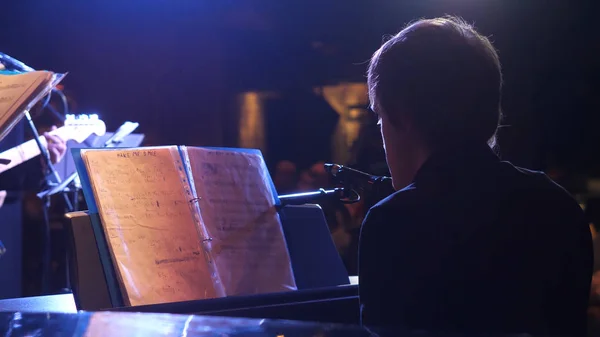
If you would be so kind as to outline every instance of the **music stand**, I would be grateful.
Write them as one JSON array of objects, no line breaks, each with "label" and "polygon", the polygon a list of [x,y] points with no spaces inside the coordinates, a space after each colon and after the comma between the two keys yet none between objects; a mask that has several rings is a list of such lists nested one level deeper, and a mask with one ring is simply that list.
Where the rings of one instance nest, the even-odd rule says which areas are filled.
[{"label": "music stand", "polygon": [[[114,133],[106,133],[102,136],[91,139],[92,137],[82,143],[76,145],[81,148],[98,148],[121,147],[135,147],[140,146],[144,138],[144,134],[131,134],[139,125],[140,123],[126,122]],[[77,171],[73,168],[73,172],[64,178],[61,183],[54,186],[37,194],[38,198],[48,198],[53,195],[58,194],[63,194],[68,198],[67,193],[74,192],[74,211],[78,211],[78,194],[81,187],[79,183]],[[66,289],[71,289],[69,274],[69,247],[66,250],[66,264],[65,268],[66,276]],[[71,152],[68,148],[67,154],[62,161],[64,168],[68,168],[68,163],[73,163]]]}]

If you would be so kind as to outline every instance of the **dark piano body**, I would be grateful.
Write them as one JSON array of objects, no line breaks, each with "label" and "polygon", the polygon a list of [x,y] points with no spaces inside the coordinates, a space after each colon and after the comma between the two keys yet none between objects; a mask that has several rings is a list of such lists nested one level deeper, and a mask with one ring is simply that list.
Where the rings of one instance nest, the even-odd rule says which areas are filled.
[{"label": "dark piano body", "polygon": [[195,314],[237,317],[280,319],[351,324],[359,324],[358,285],[350,285],[348,274],[334,246],[321,208],[315,205],[285,206],[280,211],[283,228],[291,259],[298,290],[282,293],[276,293],[248,296],[236,296],[223,298],[131,307],[121,306],[119,300],[109,295],[107,279],[97,251],[89,248],[97,246],[91,223],[90,216],[83,212],[71,213],[68,229],[73,239],[71,267],[73,294],[77,309],[89,311],[102,310],[183,314]]},{"label": "dark piano body", "polygon": [[[207,337],[205,336],[252,337],[368,337],[373,335],[368,331],[359,327],[346,326],[337,324],[259,319],[163,314],[140,313],[104,312],[82,312],[71,314],[58,313],[54,314],[3,312],[0,316],[0,336],[67,336],[71,337],[124,336],[164,337],[168,336]],[[530,336],[525,334],[508,335],[479,333],[475,334],[413,332],[398,330],[377,330],[378,337],[519,337]]]},{"label": "dark piano body", "polygon": [[[238,296],[214,299],[131,307],[121,307],[112,305],[97,249],[88,249],[96,244],[90,224],[90,218],[86,213],[71,214],[70,228],[73,239],[73,294],[56,295],[6,300],[0,301],[0,335],[11,336],[107,336],[111,335],[178,336],[317,336],[371,336],[371,332],[359,328],[359,309],[357,285],[350,285],[347,274],[331,240],[321,209],[315,206],[289,206],[282,210],[282,221],[299,290],[282,293],[275,293],[251,296]],[[382,337],[392,336],[447,337],[488,337],[530,336],[526,334],[509,335],[480,333],[474,334],[424,332],[399,329],[392,331],[377,330],[377,334]],[[76,312],[80,310],[105,312]]]}]

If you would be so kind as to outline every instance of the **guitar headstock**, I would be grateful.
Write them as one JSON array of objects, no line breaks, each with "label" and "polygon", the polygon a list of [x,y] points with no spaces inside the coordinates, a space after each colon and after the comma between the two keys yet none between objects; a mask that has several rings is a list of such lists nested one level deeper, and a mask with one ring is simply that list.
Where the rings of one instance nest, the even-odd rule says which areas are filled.
[{"label": "guitar headstock", "polygon": [[95,114],[84,114],[80,115],[66,115],[66,119],[63,127],[62,127],[54,132],[65,140],[73,140],[79,143],[84,141],[93,134],[100,136],[104,135],[106,132],[106,124]]}]

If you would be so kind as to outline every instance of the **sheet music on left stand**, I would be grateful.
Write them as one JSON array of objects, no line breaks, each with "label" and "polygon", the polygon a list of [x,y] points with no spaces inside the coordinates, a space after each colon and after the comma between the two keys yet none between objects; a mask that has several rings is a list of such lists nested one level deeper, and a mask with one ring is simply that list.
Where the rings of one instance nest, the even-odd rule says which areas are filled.
[{"label": "sheet music on left stand", "polygon": [[45,96],[64,78],[65,74],[59,74],[48,71],[35,71],[22,73],[9,71],[0,71],[0,142],[9,133],[24,116],[24,112],[29,111],[39,100]]}]

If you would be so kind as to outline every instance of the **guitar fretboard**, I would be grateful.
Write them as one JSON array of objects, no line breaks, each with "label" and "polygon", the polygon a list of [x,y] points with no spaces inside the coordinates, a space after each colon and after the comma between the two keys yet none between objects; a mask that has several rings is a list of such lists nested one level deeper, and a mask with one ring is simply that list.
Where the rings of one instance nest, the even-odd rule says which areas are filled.
[{"label": "guitar fretboard", "polygon": [[[10,160],[10,163],[6,165],[0,165],[0,174],[35,157],[40,155],[40,150],[34,138],[28,141],[22,144],[12,148],[4,152],[0,153],[0,158]],[[44,147],[47,147],[47,142],[45,137],[40,137],[40,141]]]}]

